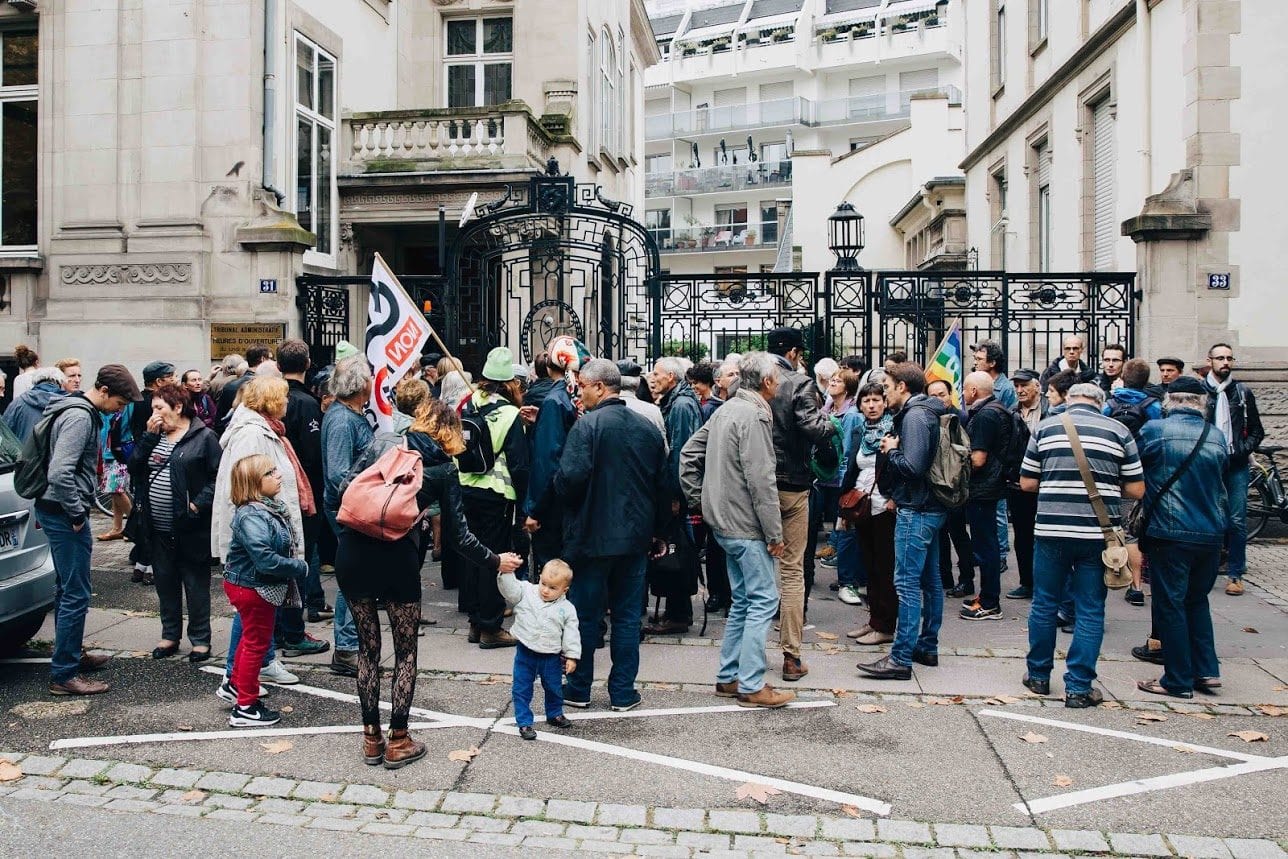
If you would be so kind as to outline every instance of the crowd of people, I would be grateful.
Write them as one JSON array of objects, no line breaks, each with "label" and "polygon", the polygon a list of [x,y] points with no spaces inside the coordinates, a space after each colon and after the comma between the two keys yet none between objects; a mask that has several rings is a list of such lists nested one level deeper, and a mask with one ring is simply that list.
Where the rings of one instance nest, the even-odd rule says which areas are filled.
[{"label": "crowd of people", "polygon": [[[81,650],[90,593],[90,510],[96,493],[112,494],[113,521],[97,540],[130,539],[134,581],[155,587],[162,621],[154,659],[176,656],[186,633],[191,663],[211,659],[211,566],[235,612],[219,696],[231,705],[230,726],[263,726],[279,722],[262,685],[299,682],[278,657],[331,653],[330,670],[357,679],[366,763],[402,767],[426,752],[406,731],[415,683],[423,568],[431,555],[469,622],[468,642],[483,649],[514,648],[514,711],[522,737],[533,739],[532,684],[542,680],[547,724],[567,729],[564,707],[590,707],[596,650],[608,645],[608,706],[622,712],[640,705],[636,681],[641,635],[683,635],[699,609],[727,615],[714,691],[746,707],[784,707],[795,695],[766,683],[769,629],[777,629],[783,682],[808,675],[801,639],[818,569],[834,569],[833,592],[867,619],[848,636],[889,653],[856,667],[867,678],[910,679],[913,664],[936,667],[945,598],[960,599],[963,621],[997,620],[1006,600],[1031,600],[1026,688],[1049,695],[1057,628],[1071,633],[1064,684],[1066,707],[1093,706],[1107,592],[1101,552],[1116,538],[1130,544],[1128,602],[1141,606],[1151,585],[1153,632],[1134,655],[1164,668],[1140,689],[1183,699],[1221,686],[1207,598],[1225,556],[1230,596],[1244,590],[1248,459],[1264,436],[1252,390],[1233,378],[1233,348],[1216,343],[1195,375],[1177,358],[1158,359],[1159,374],[1117,344],[1103,347],[1098,372],[1086,365],[1082,337],[1065,337],[1061,357],[1046,368],[1009,371],[999,343],[980,342],[958,391],[897,351],[873,369],[857,357],[820,359],[808,372],[802,331],[782,326],[766,333],[765,348],[706,364],[665,356],[651,366],[594,358],[582,343],[561,336],[527,368],[504,347],[493,348],[475,375],[454,357],[431,354],[397,386],[393,431],[377,432],[368,410],[373,381],[366,357],[345,341],[335,348],[335,364],[315,369],[306,343],[292,339],[227,357],[207,373],[157,360],[144,367],[141,390],[127,367],[109,363],[86,385],[74,358],[46,367],[22,346],[14,401],[2,418],[20,441],[42,440],[48,484],[34,506],[49,541],[59,583],[50,693],[101,695],[110,685],[92,677],[107,661]],[[416,463],[410,529],[374,534],[353,521],[365,475],[396,449]],[[388,615],[394,653],[389,735],[382,732],[379,702],[380,608]],[[1015,587],[1002,585],[1012,544],[1019,572]],[[313,636],[306,624],[332,621],[331,642]],[[336,575],[334,607],[321,584],[326,573]]]}]

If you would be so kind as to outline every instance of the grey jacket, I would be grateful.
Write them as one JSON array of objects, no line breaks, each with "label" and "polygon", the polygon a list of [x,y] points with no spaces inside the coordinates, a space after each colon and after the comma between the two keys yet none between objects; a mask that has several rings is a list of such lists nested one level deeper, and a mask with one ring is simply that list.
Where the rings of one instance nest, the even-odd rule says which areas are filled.
[{"label": "grey jacket", "polygon": [[770,543],[782,542],[783,532],[775,474],[776,460],[772,435],[773,417],[769,405],[759,394],[739,390],[692,436],[680,454],[680,480],[689,509],[701,509],[703,518],[714,532],[727,538],[755,540]]},{"label": "grey jacket", "polygon": [[96,408],[80,395],[73,395],[53,401],[44,412],[46,416],[56,414],[61,415],[51,426],[49,445],[48,487],[39,502],[47,506],[57,505],[75,524],[84,521],[97,488],[98,437],[101,426],[101,418]]},{"label": "grey jacket", "polygon": [[502,573],[497,576],[498,588],[508,604],[513,607],[514,617],[511,633],[527,648],[541,654],[559,654],[568,659],[581,660],[581,649],[578,616],[575,608],[565,595],[551,602],[543,601],[537,584],[517,580],[513,574]]}]

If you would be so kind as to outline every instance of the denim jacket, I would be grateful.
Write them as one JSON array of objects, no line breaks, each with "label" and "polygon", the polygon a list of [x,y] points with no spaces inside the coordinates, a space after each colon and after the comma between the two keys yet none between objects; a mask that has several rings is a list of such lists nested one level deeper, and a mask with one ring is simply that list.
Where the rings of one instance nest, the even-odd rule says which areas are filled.
[{"label": "denim jacket", "polygon": [[1223,542],[1229,519],[1226,480],[1228,458],[1226,441],[1220,430],[1212,426],[1202,450],[1187,470],[1161,499],[1158,494],[1162,486],[1181,465],[1194,448],[1204,427],[1204,417],[1194,409],[1176,409],[1162,420],[1149,421],[1140,430],[1139,451],[1146,478],[1145,511],[1149,518],[1146,537],[1187,543],[1219,544]]},{"label": "denim jacket", "polygon": [[307,574],[307,562],[292,557],[292,539],[290,526],[261,503],[252,502],[238,507],[232,521],[232,537],[225,562],[224,577],[226,582],[248,588],[277,585]]}]

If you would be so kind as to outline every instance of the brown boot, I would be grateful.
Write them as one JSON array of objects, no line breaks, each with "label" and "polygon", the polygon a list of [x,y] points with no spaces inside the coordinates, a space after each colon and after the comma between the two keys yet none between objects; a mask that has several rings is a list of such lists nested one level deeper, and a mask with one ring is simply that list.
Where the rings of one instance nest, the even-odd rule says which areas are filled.
[{"label": "brown boot", "polygon": [[51,683],[49,689],[50,695],[61,696],[82,696],[106,693],[110,688],[108,683],[88,679],[82,676],[75,676],[62,683]]},{"label": "brown boot", "polygon": [[80,670],[83,672],[90,672],[102,670],[112,659],[111,655],[105,654],[92,654],[85,652],[80,659]]},{"label": "brown boot", "polygon": [[467,639],[468,643],[477,644],[480,642],[481,634],[481,628],[472,623],[469,626],[469,630]]},{"label": "brown boot", "polygon": [[782,677],[784,681],[795,681],[799,680],[808,674],[808,667],[797,657],[784,653],[784,659],[782,671]]},{"label": "brown boot", "polygon": [[398,769],[425,756],[426,752],[425,745],[412,739],[406,729],[396,729],[390,731],[387,745],[384,752],[383,765],[386,769]]},{"label": "brown boot", "polygon": [[502,629],[494,631],[487,631],[481,632],[479,643],[480,649],[493,649],[513,647],[517,644],[517,640],[507,630]]},{"label": "brown boot", "polygon": [[386,746],[380,725],[371,726],[364,726],[362,744],[364,762],[371,766],[377,766],[383,763]]},{"label": "brown boot", "polygon": [[783,707],[796,699],[795,693],[776,690],[767,684],[756,692],[749,694],[738,694],[737,703],[741,706],[750,708],[754,707],[774,709]]},{"label": "brown boot", "polygon": [[722,697],[730,697],[728,698],[738,697],[738,684],[737,679],[726,683],[717,682],[715,685],[715,692],[717,696]]}]

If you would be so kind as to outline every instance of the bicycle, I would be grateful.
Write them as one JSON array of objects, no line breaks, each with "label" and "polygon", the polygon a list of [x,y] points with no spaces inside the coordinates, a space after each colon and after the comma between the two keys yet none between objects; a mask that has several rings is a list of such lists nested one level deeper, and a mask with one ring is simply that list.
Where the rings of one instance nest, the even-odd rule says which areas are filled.
[{"label": "bicycle", "polygon": [[94,506],[101,512],[109,516],[113,514],[112,507],[112,503],[113,493],[103,492],[96,492],[93,499]]},{"label": "bicycle", "polygon": [[1248,493],[1247,520],[1247,537],[1252,540],[1261,532],[1274,513],[1282,522],[1288,523],[1288,492],[1274,455],[1288,449],[1282,446],[1263,445],[1256,452],[1266,460],[1264,464],[1255,456],[1250,459],[1251,476]]}]

